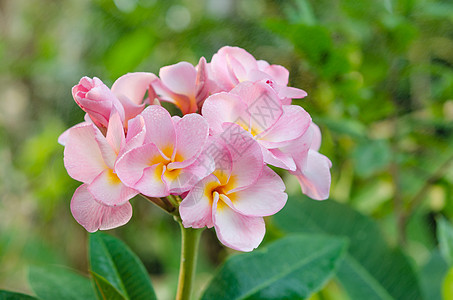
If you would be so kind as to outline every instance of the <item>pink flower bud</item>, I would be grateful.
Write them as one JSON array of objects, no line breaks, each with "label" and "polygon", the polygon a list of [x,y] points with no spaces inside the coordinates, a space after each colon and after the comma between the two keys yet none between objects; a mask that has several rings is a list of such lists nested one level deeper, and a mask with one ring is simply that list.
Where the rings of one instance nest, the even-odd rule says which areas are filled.
[{"label": "pink flower bud", "polygon": [[91,119],[97,126],[106,128],[113,108],[119,113],[121,118],[124,119],[124,110],[120,102],[110,89],[99,79],[95,77],[91,79],[88,77],[83,77],[77,85],[72,88],[72,94],[75,101],[89,116]]}]

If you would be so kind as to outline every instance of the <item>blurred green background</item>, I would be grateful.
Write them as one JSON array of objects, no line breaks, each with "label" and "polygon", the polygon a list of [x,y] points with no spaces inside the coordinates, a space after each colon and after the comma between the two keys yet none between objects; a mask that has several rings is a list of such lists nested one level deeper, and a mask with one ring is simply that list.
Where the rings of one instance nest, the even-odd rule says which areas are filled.
[{"label": "blurred green background", "polygon": [[[225,45],[242,47],[260,59],[285,66],[290,72],[290,85],[307,90],[309,97],[293,102],[304,107],[321,127],[323,138],[321,152],[333,160],[331,201],[337,201],[375,220],[390,247],[400,247],[417,270],[428,270],[428,276],[444,276],[447,265],[438,255],[435,218],[441,215],[453,220],[453,44],[453,4],[449,1],[413,0],[340,0],[336,1],[316,0],[246,0],[163,1],[151,0],[60,0],[0,0],[0,289],[29,292],[26,275],[28,265],[65,264],[87,274],[86,231],[70,216],[69,201],[78,184],[68,176],[63,165],[63,148],[56,139],[67,128],[83,120],[83,113],[72,100],[71,88],[83,76],[98,77],[109,86],[121,75],[134,71],[158,72],[159,68],[183,60],[196,64],[201,55],[209,61],[217,50]],[[158,295],[162,299],[171,299],[175,290],[179,263],[179,228],[170,216],[140,199],[133,199],[134,214],[130,224],[109,232],[125,241],[141,258],[151,275]],[[231,251],[222,247],[211,230],[203,233],[197,282],[198,287],[206,284],[215,268]],[[333,282],[313,298],[338,299],[348,296]],[[289,194],[301,195],[300,189],[295,179],[285,176]],[[280,236],[281,232],[269,221],[265,243]]]}]

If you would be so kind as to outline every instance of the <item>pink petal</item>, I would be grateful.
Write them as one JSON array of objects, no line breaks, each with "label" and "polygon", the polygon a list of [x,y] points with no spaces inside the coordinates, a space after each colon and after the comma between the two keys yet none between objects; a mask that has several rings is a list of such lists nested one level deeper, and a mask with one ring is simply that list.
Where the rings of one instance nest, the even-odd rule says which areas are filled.
[{"label": "pink petal", "polygon": [[270,75],[273,80],[279,85],[281,85],[285,86],[288,84],[289,72],[287,69],[282,66],[278,65],[269,65],[265,68],[259,70],[261,70]]},{"label": "pink petal", "polygon": [[310,129],[311,129],[313,133],[312,142],[310,148],[311,149],[315,151],[318,151],[321,145],[321,133],[320,129],[316,124],[312,122],[310,125]]},{"label": "pink petal", "polygon": [[122,146],[125,142],[125,138],[124,129],[119,115],[116,111],[110,118],[106,136],[106,139],[109,144],[116,154],[117,156]]},{"label": "pink petal", "polygon": [[210,73],[210,77],[214,78],[214,80],[219,90],[217,91],[230,91],[237,83],[237,78],[234,78],[234,74],[230,67],[226,57],[224,53],[223,54],[221,49],[215,54],[214,54],[209,65],[208,72]]},{"label": "pink petal", "polygon": [[331,176],[330,171],[331,163],[329,159],[325,156],[313,150],[309,150],[307,160],[306,166],[304,170],[297,170],[294,172],[289,172],[296,176],[302,188],[302,192],[313,199],[318,200],[323,200],[329,198],[329,193],[331,182]]},{"label": "pink petal", "polygon": [[87,183],[89,183],[107,167],[104,161],[95,136],[95,131],[98,130],[92,123],[84,126],[74,127],[69,131],[64,152],[64,164],[67,171],[70,176],[75,179]]},{"label": "pink petal", "polygon": [[274,88],[278,94],[280,98],[297,98],[295,99],[303,98],[307,96],[307,92],[306,92],[303,90],[297,88],[284,86],[285,85],[275,85]]},{"label": "pink petal", "polygon": [[230,74],[231,78],[234,78],[233,81],[235,84],[248,80],[247,71],[241,63],[233,56],[228,56],[227,58],[228,70]]},{"label": "pink petal", "polygon": [[147,168],[143,170],[143,175],[139,181],[135,184],[134,188],[143,194],[152,197],[167,197],[170,193],[166,185],[162,178],[163,173],[165,170],[165,166],[162,166],[162,164],[157,164]]},{"label": "pink petal", "polygon": [[263,154],[264,162],[271,165],[288,170],[292,170],[292,171],[296,170],[296,164],[294,160],[293,155],[290,154],[292,153],[286,153],[277,148],[275,149],[268,149],[261,145],[261,149]]},{"label": "pink petal", "polygon": [[151,197],[164,197],[169,195],[168,189],[162,179],[165,168],[162,163],[166,161],[162,157],[158,148],[153,143],[148,143],[127,152],[119,158],[116,164],[115,169],[119,178],[128,186],[137,190],[141,193]]},{"label": "pink petal", "polygon": [[[171,163],[167,165],[167,169],[163,176],[163,179],[167,186],[171,194],[180,194],[190,189],[197,183],[202,179],[213,173],[215,169],[215,165],[211,157],[207,156],[198,156],[195,162],[188,166],[180,169],[174,169],[169,172],[169,168],[176,163]],[[172,173],[177,175],[172,175]]]},{"label": "pink petal", "polygon": [[172,119],[170,115],[166,109],[160,106],[152,105],[147,108],[143,111],[142,115],[144,119],[146,128],[146,135],[145,142],[147,143],[151,142],[156,145],[159,150],[163,153],[171,158],[176,141],[176,135],[174,125]]},{"label": "pink petal", "polygon": [[232,59],[234,59],[240,63],[240,64],[246,71],[254,69],[258,69],[258,65],[255,59],[252,55],[242,48],[226,46],[221,48],[218,52],[221,55],[225,57],[227,63]]},{"label": "pink petal", "polygon": [[164,85],[169,88],[173,92],[179,94],[185,95],[189,97],[195,97],[196,91],[196,86],[197,72],[194,66],[187,62],[179,62],[178,64],[163,67],[160,69],[159,76]]},{"label": "pink petal", "polygon": [[104,206],[104,205],[98,203],[89,192],[85,184],[82,184],[75,192],[71,201],[70,209],[77,222],[83,226],[88,232],[94,232],[98,230],[107,230],[121,226],[127,223],[130,219],[132,215],[132,207],[129,202],[127,202],[121,206],[115,207]]},{"label": "pink petal", "polygon": [[124,125],[126,125],[128,121],[129,120],[134,118],[142,112],[145,107],[145,104],[136,104],[132,102],[132,101],[125,97],[121,96],[119,99],[121,102],[121,104],[124,108],[125,114],[124,121]]},{"label": "pink petal", "polygon": [[[218,185],[219,183],[216,177],[212,175],[204,179],[194,186],[180,204],[179,209],[180,214],[184,227],[203,228],[201,227],[213,227],[212,216],[212,198],[212,193],[209,193],[210,185]],[[216,193],[216,197],[218,198],[218,193]]]},{"label": "pink petal", "polygon": [[213,84],[209,77],[208,78],[208,73],[206,59],[203,57],[201,57],[198,64],[196,68],[197,69],[196,88],[196,95],[197,105],[200,112],[201,110],[202,104],[204,103],[205,99],[209,96],[210,92],[212,89],[211,85]]},{"label": "pink petal", "polygon": [[241,100],[247,105],[246,113],[251,121],[252,132],[258,133],[267,129],[274,125],[282,115],[283,111],[280,100],[274,90],[267,84],[260,82],[243,82],[235,87],[230,93],[238,95]]},{"label": "pink petal", "polygon": [[180,116],[174,115],[173,117],[172,115],[172,120],[175,127],[176,127],[177,123],[182,119]]},{"label": "pink petal", "polygon": [[165,171],[162,176],[162,180],[167,188],[169,194],[181,194],[189,190],[198,182],[200,178],[196,176],[186,169],[187,168],[181,169],[175,169],[170,171],[165,167]]},{"label": "pink petal", "polygon": [[88,189],[93,196],[99,202],[105,205],[114,207],[122,205],[139,193],[137,191],[124,185],[117,176],[111,169],[107,169],[98,176],[88,185]]},{"label": "pink petal", "polygon": [[184,114],[195,112],[197,110],[193,103],[196,102],[194,97],[190,97],[185,95],[175,93],[168,88],[160,79],[154,81],[152,86],[155,91],[159,96],[159,100],[172,103],[176,105],[181,111]]},{"label": "pink petal", "polygon": [[260,145],[258,143],[251,134],[238,125],[225,123],[224,127],[224,131],[220,136],[224,144],[228,149],[232,158],[232,168],[229,181],[231,185],[229,186],[234,190],[240,188],[246,187],[252,184],[257,180],[263,169],[264,165],[263,157]]},{"label": "pink petal", "polygon": [[[287,153],[291,155],[295,163],[298,170],[303,170],[306,168],[307,162],[308,153],[313,140],[313,131],[311,125],[304,134],[290,143],[283,147],[279,148],[283,153]],[[295,170],[290,170],[293,171]]]},{"label": "pink petal", "polygon": [[219,178],[222,183],[226,183],[228,181],[233,165],[233,160],[232,155],[226,146],[224,141],[221,136],[210,136],[207,144],[200,157],[205,159],[204,164],[214,162],[214,171],[215,175]]},{"label": "pink petal", "polygon": [[[257,69],[253,69],[255,70],[251,70],[248,74],[248,80],[254,82],[261,81],[271,85],[269,86],[273,87],[275,84],[273,80],[272,76],[265,72]],[[272,84],[269,83],[272,82]]]},{"label": "pink petal", "polygon": [[269,167],[265,167],[258,180],[252,185],[244,189],[237,192],[227,194],[227,197],[231,200],[233,209],[246,216],[267,216],[272,215],[281,210],[286,203],[287,195],[284,191],[285,190],[285,186],[281,178],[273,171]]},{"label": "pink petal", "polygon": [[151,73],[141,72],[137,72],[135,73],[129,73],[122,76],[116,80],[112,87],[112,92],[119,98],[125,98],[129,99],[132,103],[136,105],[140,105],[143,103],[143,99],[146,92],[149,88],[152,82],[157,79],[157,76]]},{"label": "pink petal", "polygon": [[[233,122],[240,121],[240,117],[247,108],[245,104],[241,102],[238,96],[223,92],[212,95],[206,99],[203,105],[202,110],[202,114],[205,118],[209,124],[212,133],[220,133],[223,131],[222,124],[225,122]],[[249,122],[249,118],[241,120],[248,127]]]},{"label": "pink petal", "polygon": [[118,154],[112,146],[107,140],[105,136],[98,130],[95,130],[95,138],[104,161],[107,167],[113,169],[116,159]]},{"label": "pink petal", "polygon": [[[221,166],[217,162],[225,159],[220,151],[224,150],[223,144],[217,142],[215,143],[211,141],[214,137],[209,137],[202,150],[199,156],[197,156],[193,163],[182,170],[185,172],[189,172],[192,176],[191,180],[196,180],[198,181],[204,178],[214,172],[215,168]],[[228,177],[231,169],[231,160],[230,155],[228,151],[226,151],[229,159],[228,164],[229,167],[228,172]],[[178,163],[177,161],[172,163],[168,164],[168,168],[175,169]],[[225,162],[222,162],[222,165],[225,165]],[[196,182],[192,183],[195,184]]]},{"label": "pink petal", "polygon": [[183,168],[193,163],[196,158],[202,151],[207,139],[209,132],[209,126],[206,120],[201,115],[195,114],[184,115],[184,117],[178,121],[175,127],[176,133],[176,161],[174,164],[173,168]]},{"label": "pink petal", "polygon": [[261,144],[269,148],[275,148],[279,147],[283,143],[293,140],[303,135],[310,125],[311,123],[311,118],[309,114],[301,107],[296,105],[288,105],[283,107],[283,113],[276,123],[265,132],[262,133],[258,138]]},{"label": "pink petal", "polygon": [[125,153],[120,157],[118,159],[115,165],[115,170],[120,180],[128,186],[134,187],[139,180],[144,176],[144,170],[157,163],[162,160],[161,154],[155,145],[151,143],[148,143],[133,149]]},{"label": "pink petal", "polygon": [[92,124],[92,123],[84,121],[84,122],[79,123],[71,127],[63,132],[58,138],[58,143],[63,146],[65,146],[67,140],[69,135],[70,130],[71,130],[74,128],[83,127]]},{"label": "pink petal", "polygon": [[244,216],[236,212],[227,205],[221,200],[214,198],[213,209],[213,217],[216,233],[219,240],[225,245],[233,249],[241,251],[251,251],[259,246],[265,234],[265,224],[262,217],[254,217]]},{"label": "pink petal", "polygon": [[146,135],[146,131],[145,122],[142,116],[139,115],[135,118],[129,120],[127,133],[126,140],[124,147],[122,147],[120,152],[118,156],[120,156],[128,151],[132,149],[140,146],[144,143]]},{"label": "pink petal", "polygon": [[268,66],[269,68],[269,63],[267,61],[263,60],[257,60],[258,69],[262,71],[263,70],[265,70]]}]

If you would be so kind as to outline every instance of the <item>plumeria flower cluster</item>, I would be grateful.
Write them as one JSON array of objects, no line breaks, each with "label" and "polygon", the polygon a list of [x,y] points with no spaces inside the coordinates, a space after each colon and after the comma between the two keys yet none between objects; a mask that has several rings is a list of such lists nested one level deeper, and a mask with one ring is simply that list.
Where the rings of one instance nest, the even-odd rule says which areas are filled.
[{"label": "plumeria flower cluster", "polygon": [[[289,72],[284,67],[257,60],[245,50],[235,47],[222,47],[212,58],[210,64],[202,57],[196,67],[186,61],[161,68],[158,76],[151,73],[130,73],[120,77],[109,89],[100,79],[84,77],[72,90],[74,100],[86,112],[85,121],[70,128],[60,136],[59,142],[65,146],[64,163],[69,175],[83,184],[76,190],[71,201],[71,211],[75,219],[89,232],[114,228],[126,224],[133,214],[130,199],[139,194],[177,216],[186,228],[214,227],[219,240],[228,247],[242,251],[251,251],[261,243],[265,233],[264,217],[273,215],[283,208],[287,200],[283,180],[269,165],[287,170],[298,179],[303,193],[316,200],[324,200],[329,196],[331,163],[328,158],[318,152],[321,141],[321,131],[312,121],[310,116],[301,106],[291,105],[292,99],[306,97],[306,91],[288,86]],[[160,102],[171,102],[181,111],[182,116],[173,116],[161,106]]]}]

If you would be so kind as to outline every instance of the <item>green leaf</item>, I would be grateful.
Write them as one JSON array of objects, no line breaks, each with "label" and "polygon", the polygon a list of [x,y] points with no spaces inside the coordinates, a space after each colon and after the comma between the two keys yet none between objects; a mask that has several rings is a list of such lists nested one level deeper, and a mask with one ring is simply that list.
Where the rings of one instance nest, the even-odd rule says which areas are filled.
[{"label": "green leaf", "polygon": [[97,289],[98,294],[98,298],[101,300],[126,300],[126,299],[121,293],[121,292],[108,282],[105,278],[94,272],[91,272],[94,283]]},{"label": "green leaf", "polygon": [[453,227],[446,219],[441,217],[437,221],[438,225],[437,230],[437,234],[439,242],[439,246],[441,253],[448,264],[451,265],[453,264]]},{"label": "green leaf", "polygon": [[29,271],[29,281],[32,289],[39,298],[43,300],[53,300],[57,299],[68,300],[85,300],[96,299],[94,291],[89,279],[67,268],[58,266],[49,266],[45,267],[31,267]]},{"label": "green leaf", "polygon": [[359,175],[364,177],[369,176],[378,171],[383,169],[390,163],[391,157],[391,151],[390,146],[387,141],[383,140],[371,140],[365,139],[358,144],[353,154],[354,159],[356,164],[356,170]]},{"label": "green leaf", "polygon": [[442,291],[443,299],[447,300],[449,299],[453,299],[453,268],[451,268],[447,274],[443,282],[442,289]]},{"label": "green leaf", "polygon": [[420,284],[422,288],[424,299],[435,300],[441,300],[442,283],[445,276],[448,270],[448,266],[442,257],[437,249],[432,252],[431,256],[427,263],[423,266],[419,272],[420,280]]},{"label": "green leaf", "polygon": [[332,275],[342,258],[346,244],[344,240],[336,238],[314,235],[296,235],[279,240],[265,248],[251,253],[234,256],[227,260],[214,277],[203,295],[202,299],[297,299],[306,298],[320,289]]},{"label": "green leaf", "polygon": [[[295,24],[288,24],[290,23],[274,20],[269,20],[265,22],[265,26],[274,32],[286,38],[294,45],[296,49],[303,53],[314,65],[322,65],[325,59],[332,49],[333,45],[329,30],[325,27],[317,25]],[[311,41],[308,44],[307,41]]]},{"label": "green leaf", "polygon": [[351,299],[390,299],[407,300],[421,299],[421,293],[417,282],[417,278],[407,259],[400,251],[389,248],[382,236],[376,223],[345,205],[331,201],[315,201],[300,197],[291,197],[285,208],[274,217],[277,226],[287,232],[320,233],[349,238],[350,244],[344,260],[337,273],[337,277],[349,295]]},{"label": "green leaf", "polygon": [[37,300],[37,298],[27,295],[20,293],[12,292],[10,291],[0,290],[0,300]]},{"label": "green leaf", "polygon": [[98,232],[90,234],[89,247],[89,258],[92,271],[103,277],[113,286],[119,291],[128,299],[132,300],[149,299],[156,299],[156,297],[147,272],[145,268],[137,256],[122,242],[116,238],[103,233]]},{"label": "green leaf", "polygon": [[133,70],[147,57],[152,50],[155,42],[155,40],[148,30],[142,28],[131,32],[125,33],[107,52],[104,59],[106,68],[111,72],[112,78],[116,78],[124,74]]},{"label": "green leaf", "polygon": [[336,120],[332,118],[322,118],[318,117],[316,120],[317,123],[324,126],[327,126],[330,130],[339,134],[344,134],[352,137],[358,139],[366,137],[366,129],[365,125],[356,120],[350,119],[344,119]]},{"label": "green leaf", "polygon": [[297,1],[284,3],[283,10],[288,19],[293,23],[302,23],[308,25],[314,25],[317,21],[311,5],[308,0],[295,0]]}]

